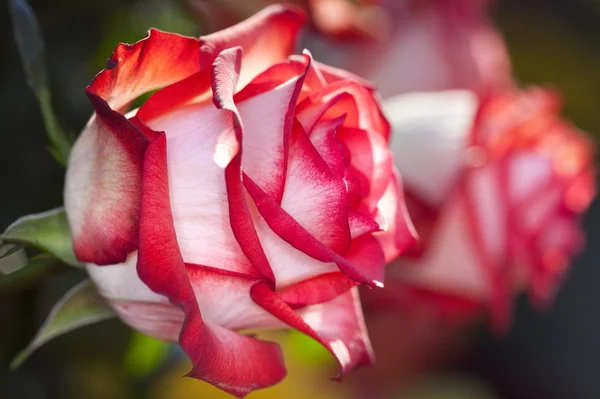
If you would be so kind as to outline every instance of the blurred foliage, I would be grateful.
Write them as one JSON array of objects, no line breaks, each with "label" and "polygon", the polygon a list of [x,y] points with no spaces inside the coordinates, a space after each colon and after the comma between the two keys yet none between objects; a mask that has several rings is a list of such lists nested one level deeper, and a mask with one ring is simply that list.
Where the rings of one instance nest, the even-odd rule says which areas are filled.
[{"label": "blurred foliage", "polygon": [[576,1],[545,1],[546,5],[542,7],[538,1],[525,0],[520,2],[516,1],[502,1],[495,7],[497,22],[505,38],[516,76],[525,84],[547,84],[557,88],[562,94],[565,106],[564,111],[579,127],[595,135],[600,135],[600,114],[597,110],[600,103],[600,79],[597,74],[600,69],[600,48],[597,40],[600,36],[600,25],[596,24],[600,16],[600,0]]},{"label": "blurred foliage", "polygon": [[498,399],[498,396],[492,393],[488,387],[480,381],[466,375],[454,374],[446,375],[435,375],[427,377],[416,384],[409,392],[405,394],[405,398],[418,399]]},{"label": "blurred foliage", "polygon": [[315,340],[308,336],[296,330],[290,331],[288,336],[290,352],[294,357],[307,364],[312,365],[322,364],[333,361],[332,355],[320,344]]},{"label": "blurred foliage", "polygon": [[135,378],[139,378],[146,377],[159,368],[166,360],[172,346],[173,345],[147,336],[137,332],[132,332],[131,339],[123,358],[123,368],[127,374]]},{"label": "blurred foliage", "polygon": [[58,122],[52,106],[46,66],[44,43],[37,20],[33,11],[25,0],[10,0],[10,8],[15,40],[23,62],[28,82],[38,101],[50,143],[49,151],[60,164],[66,165],[73,142],[73,138],[64,131]]}]

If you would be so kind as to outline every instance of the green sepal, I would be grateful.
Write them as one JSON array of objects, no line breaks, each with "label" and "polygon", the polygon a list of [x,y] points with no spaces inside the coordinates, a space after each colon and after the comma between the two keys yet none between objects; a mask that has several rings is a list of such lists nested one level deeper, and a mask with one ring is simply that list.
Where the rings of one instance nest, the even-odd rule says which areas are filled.
[{"label": "green sepal", "polygon": [[55,304],[47,318],[30,344],[14,358],[10,365],[13,370],[18,367],[37,349],[54,338],[81,327],[96,323],[116,316],[114,312],[102,297],[98,293],[95,287],[90,280],[84,280],[70,290]]},{"label": "green sepal", "polygon": [[26,245],[31,246],[51,254],[66,264],[76,267],[82,267],[75,257],[72,247],[72,239],[65,211],[63,207],[59,207],[45,212],[24,216],[20,218],[8,227],[4,233],[0,234],[0,241],[7,243]]}]

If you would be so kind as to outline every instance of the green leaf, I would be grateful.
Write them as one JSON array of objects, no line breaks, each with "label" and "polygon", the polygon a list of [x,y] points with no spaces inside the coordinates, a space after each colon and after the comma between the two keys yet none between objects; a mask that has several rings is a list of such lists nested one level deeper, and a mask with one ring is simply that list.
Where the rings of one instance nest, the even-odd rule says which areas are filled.
[{"label": "green leaf", "polygon": [[25,359],[37,349],[47,342],[58,336],[62,335],[75,329],[111,318],[115,316],[115,314],[103,298],[97,293],[96,289],[90,280],[85,280],[74,287],[66,293],[64,297],[55,304],[48,317],[30,344],[21,352],[15,357],[10,366],[13,370],[20,366]]},{"label": "green leaf", "polygon": [[25,0],[10,0],[10,9],[14,35],[17,46],[26,71],[28,82],[35,92],[42,87],[47,87],[48,83],[44,51],[44,45],[39,24],[31,7]]},{"label": "green leaf", "polygon": [[10,256],[22,250],[25,246],[21,244],[9,244],[7,245],[1,245],[0,248],[0,259],[2,259]]},{"label": "green leaf", "polygon": [[81,267],[81,264],[76,259],[72,249],[72,240],[65,212],[63,207],[59,207],[45,212],[25,216],[20,218],[8,227],[4,233],[0,235],[0,240],[7,243],[19,244],[23,244],[35,247],[41,250],[48,252],[67,264],[77,267]]},{"label": "green leaf", "polygon": [[10,0],[10,10],[15,40],[24,66],[28,82],[38,100],[47,133],[51,143],[50,151],[59,163],[66,166],[73,141],[73,138],[64,131],[59,124],[52,107],[46,66],[44,44],[39,24],[31,7],[25,0]]},{"label": "green leaf", "polygon": [[290,330],[289,335],[290,351],[293,357],[307,364],[316,364],[325,363],[332,359],[331,354],[322,345],[312,338],[296,330]]},{"label": "green leaf", "polygon": [[24,246],[20,244],[3,244],[5,245],[0,244],[0,274],[8,275],[15,272],[19,270],[23,267],[28,263],[27,255],[24,250]]}]

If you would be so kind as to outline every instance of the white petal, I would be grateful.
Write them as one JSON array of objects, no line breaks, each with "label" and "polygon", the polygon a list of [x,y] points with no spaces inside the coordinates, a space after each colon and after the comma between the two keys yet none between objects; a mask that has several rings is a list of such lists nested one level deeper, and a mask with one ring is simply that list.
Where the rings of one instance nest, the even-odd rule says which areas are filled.
[{"label": "white petal", "polygon": [[178,241],[184,262],[203,265],[245,273],[253,268],[236,241],[230,224],[229,209],[224,165],[218,164],[215,158],[219,148],[221,134],[231,128],[226,115],[211,104],[199,104],[185,107],[148,122],[149,126],[158,131],[165,131],[167,139],[167,153],[171,207]]},{"label": "white petal", "polygon": [[445,91],[443,92],[423,92],[406,94],[388,99],[384,103],[384,111],[392,126],[393,134],[391,145],[396,164],[408,188],[434,204],[439,204],[447,195],[464,164],[466,155],[465,151],[478,105],[478,99],[472,91]]},{"label": "white petal", "polygon": [[101,295],[107,299],[129,301],[153,302],[169,304],[169,300],[165,297],[154,292],[142,282],[137,273],[136,267],[137,263],[137,251],[130,254],[125,262],[117,265],[99,266],[92,264],[87,264],[86,267],[88,274],[97,287]]}]

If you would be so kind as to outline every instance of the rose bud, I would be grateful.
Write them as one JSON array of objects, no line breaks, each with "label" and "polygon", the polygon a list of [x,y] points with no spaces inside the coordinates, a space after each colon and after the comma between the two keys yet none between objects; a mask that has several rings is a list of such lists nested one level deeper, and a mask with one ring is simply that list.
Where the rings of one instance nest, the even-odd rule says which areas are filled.
[{"label": "rose bud", "polygon": [[390,267],[385,291],[370,300],[382,303],[396,303],[408,307],[426,307],[453,318],[477,314],[488,308],[497,328],[505,328],[509,322],[511,297],[527,289],[536,305],[545,305],[552,299],[571,259],[582,247],[583,235],[578,226],[582,212],[586,210],[595,193],[593,147],[587,136],[559,116],[559,100],[553,92],[537,87],[523,91],[515,89],[481,100],[473,92],[461,91],[407,94],[390,99],[385,104],[395,133],[392,144],[396,164],[405,181],[407,205],[421,239],[417,246]]},{"label": "rose bud", "polygon": [[[380,110],[373,89],[354,75],[314,62],[309,54],[291,55],[303,18],[294,8],[272,6],[234,27],[197,39],[151,29],[148,37],[132,45],[120,44],[86,91],[96,111],[74,146],[66,176],[65,201],[77,258],[86,264],[91,277],[117,313],[130,326],[150,336],[179,342],[195,366],[189,375],[209,382],[237,396],[277,383],[286,374],[279,346],[237,332],[267,328],[295,328],[322,343],[339,361],[342,374],[357,366],[371,363],[371,348],[364,325],[356,287],[360,282],[369,286],[381,285],[385,265],[416,240],[405,210],[400,183],[388,145],[389,126]],[[124,114],[134,98],[157,89],[139,108]]]}]

